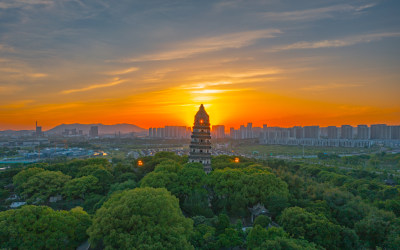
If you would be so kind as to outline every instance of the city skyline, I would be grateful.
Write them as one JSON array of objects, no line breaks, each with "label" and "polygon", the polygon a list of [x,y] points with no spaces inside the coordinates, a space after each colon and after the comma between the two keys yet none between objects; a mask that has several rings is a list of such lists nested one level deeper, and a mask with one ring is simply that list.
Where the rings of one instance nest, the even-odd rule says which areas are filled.
[{"label": "city skyline", "polygon": [[13,129],[29,129],[37,119],[45,130],[62,123],[101,123],[106,124],[131,123],[144,127],[182,124],[191,127],[193,114],[203,102],[213,123],[236,127],[251,120],[257,127],[266,121],[273,126],[315,125],[400,124],[400,104],[398,96],[400,92],[400,48],[400,18],[397,13],[400,3],[394,0],[383,1],[357,0],[290,2],[272,1],[149,1],[143,2],[121,1],[117,3],[105,0],[92,2],[48,0],[42,1],[28,1],[16,0],[1,2],[0,7],[1,24],[0,47],[0,130]]},{"label": "city skyline", "polygon": [[[272,124],[266,121],[259,123],[253,123],[252,121],[244,122],[237,122],[238,125],[214,124],[213,125],[210,120],[210,125],[213,129],[211,130],[217,129],[221,132],[221,126],[224,127],[224,132],[229,132],[229,129],[233,128],[234,129],[238,128],[239,129],[243,126],[250,124],[255,127],[260,128],[264,127],[273,128],[283,128],[306,127],[311,127],[316,126],[321,128],[325,128],[334,127],[339,128],[343,126],[349,126],[355,128],[358,126],[365,126],[370,127],[374,125],[400,126],[400,124],[374,123],[352,124],[339,124],[335,125],[331,124],[322,125],[318,124],[302,125],[298,124],[294,124],[287,126],[280,126]],[[38,125],[38,121],[35,121],[35,123],[26,129],[20,129],[22,130],[30,130],[34,131],[39,129],[40,133],[48,131],[60,126],[72,126],[70,127],[79,126],[86,126],[90,125],[94,126],[99,125],[105,126],[124,125],[130,125],[134,126],[139,129],[148,130],[148,129],[169,128],[180,128],[184,131],[193,127],[193,124],[189,125],[173,123],[169,125],[163,125],[163,124],[156,126],[142,127],[135,125],[137,124],[125,123],[108,124],[100,123],[77,123],[79,122],[71,123],[63,123],[43,129],[43,127]],[[18,132],[19,129],[0,129],[0,131],[13,130]],[[70,130],[71,128],[67,129]]]}]

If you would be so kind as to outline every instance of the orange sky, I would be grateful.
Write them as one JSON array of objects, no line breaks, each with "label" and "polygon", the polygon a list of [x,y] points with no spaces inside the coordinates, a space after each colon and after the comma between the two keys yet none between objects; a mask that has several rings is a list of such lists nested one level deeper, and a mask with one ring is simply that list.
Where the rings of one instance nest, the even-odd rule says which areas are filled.
[{"label": "orange sky", "polygon": [[105,124],[130,123],[144,128],[171,125],[192,125],[193,117],[202,102],[205,106],[213,125],[222,124],[229,128],[252,122],[254,126],[273,126],[318,125],[323,126],[348,124],[352,125],[381,123],[400,124],[400,45],[399,15],[392,14],[399,2],[391,1],[367,4],[356,0],[332,2],[284,4],[260,1],[205,1],[201,4],[191,1],[175,5],[167,1],[155,4],[116,2],[109,4],[80,3],[79,7],[72,1],[61,5],[52,0],[32,2],[11,1],[0,8],[2,34],[0,38],[0,130],[13,129],[33,129],[36,121],[46,130],[63,123],[101,123]]}]

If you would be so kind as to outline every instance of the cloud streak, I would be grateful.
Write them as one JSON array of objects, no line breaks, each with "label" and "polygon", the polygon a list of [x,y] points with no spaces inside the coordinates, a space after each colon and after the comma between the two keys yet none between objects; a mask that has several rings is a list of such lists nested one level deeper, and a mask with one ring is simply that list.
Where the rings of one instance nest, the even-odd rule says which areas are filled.
[{"label": "cloud streak", "polygon": [[109,75],[122,75],[137,71],[140,69],[136,67],[131,67],[126,69],[120,70],[107,72],[106,74]]},{"label": "cloud streak", "polygon": [[4,86],[0,86],[0,95],[7,95],[12,94],[19,91],[23,89],[23,87],[22,86],[12,85],[2,85]]},{"label": "cloud streak", "polygon": [[65,90],[60,93],[65,94],[69,94],[73,93],[82,92],[93,90],[95,89],[109,87],[118,85],[126,81],[127,80],[122,80],[118,78],[117,78],[112,81],[112,82],[104,84],[98,84],[90,85],[90,86],[78,89],[75,89]]},{"label": "cloud streak", "polygon": [[341,5],[336,5],[325,7],[310,9],[293,11],[279,12],[267,12],[262,15],[266,19],[276,21],[294,21],[309,20],[313,20],[327,18],[332,18],[335,14],[343,12],[359,12],[372,7],[376,4],[368,4],[360,6],[354,6],[346,4],[339,4]]},{"label": "cloud streak", "polygon": [[400,37],[400,32],[394,32],[392,33],[378,33],[362,35],[355,36],[351,36],[346,38],[333,40],[324,40],[312,42],[308,42],[304,41],[299,42],[283,46],[278,46],[267,52],[274,52],[287,50],[304,49],[308,49],[331,48],[335,48],[349,46],[361,43],[366,43],[380,40],[385,38]]},{"label": "cloud streak", "polygon": [[351,88],[364,86],[364,84],[327,84],[323,85],[314,85],[306,87],[301,88],[302,90],[309,91],[321,91],[334,89],[345,88]]},{"label": "cloud streak", "polygon": [[25,7],[31,5],[48,5],[53,3],[53,0],[10,0],[6,1],[8,0],[0,2],[0,9],[7,9],[14,8]]},{"label": "cloud streak", "polygon": [[279,29],[265,29],[263,30],[258,30],[239,32],[227,34],[219,36],[204,38],[197,39],[179,44],[178,48],[136,57],[129,59],[123,59],[118,61],[127,62],[158,61],[163,61],[170,60],[181,59],[193,56],[198,54],[217,51],[225,49],[235,49],[251,45],[257,40],[259,39],[276,37],[276,35],[282,33]]}]

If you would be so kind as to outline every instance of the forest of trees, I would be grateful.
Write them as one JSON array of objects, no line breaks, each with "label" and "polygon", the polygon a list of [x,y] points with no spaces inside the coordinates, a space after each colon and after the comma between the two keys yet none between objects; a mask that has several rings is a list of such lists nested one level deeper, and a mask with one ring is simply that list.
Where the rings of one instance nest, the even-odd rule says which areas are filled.
[{"label": "forest of trees", "polygon": [[[101,158],[53,163],[39,163],[0,171],[0,249],[74,249],[88,240],[94,249],[315,249],[400,249],[400,187],[385,185],[380,175],[371,171],[313,165],[276,160],[259,160],[240,158],[240,163],[235,162],[233,157],[227,156],[212,157],[213,171],[206,176],[200,164],[187,162],[187,157],[161,151],[154,156],[137,159],[114,159],[110,162]],[[259,215],[251,224],[249,208],[262,203],[268,211],[268,215]],[[15,193],[28,204],[16,209],[8,209],[10,195]],[[50,202],[50,197],[63,197],[58,202]],[[358,159],[348,158],[349,164]],[[367,159],[379,159],[379,155]],[[143,162],[142,166],[137,165],[138,160]]]}]

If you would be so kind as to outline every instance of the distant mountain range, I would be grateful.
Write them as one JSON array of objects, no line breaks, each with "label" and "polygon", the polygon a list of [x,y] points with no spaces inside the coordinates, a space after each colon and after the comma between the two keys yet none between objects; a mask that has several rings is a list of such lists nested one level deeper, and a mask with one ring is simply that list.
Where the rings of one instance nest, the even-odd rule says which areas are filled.
[{"label": "distant mountain range", "polygon": [[63,133],[66,129],[76,129],[77,131],[82,130],[84,134],[88,134],[91,126],[98,126],[98,130],[99,134],[113,134],[118,133],[125,134],[133,132],[137,133],[144,132],[147,130],[145,129],[132,124],[116,124],[112,125],[94,124],[82,124],[76,123],[74,124],[62,124],[55,127],[51,129],[46,131],[46,133],[51,134],[59,134]]}]

